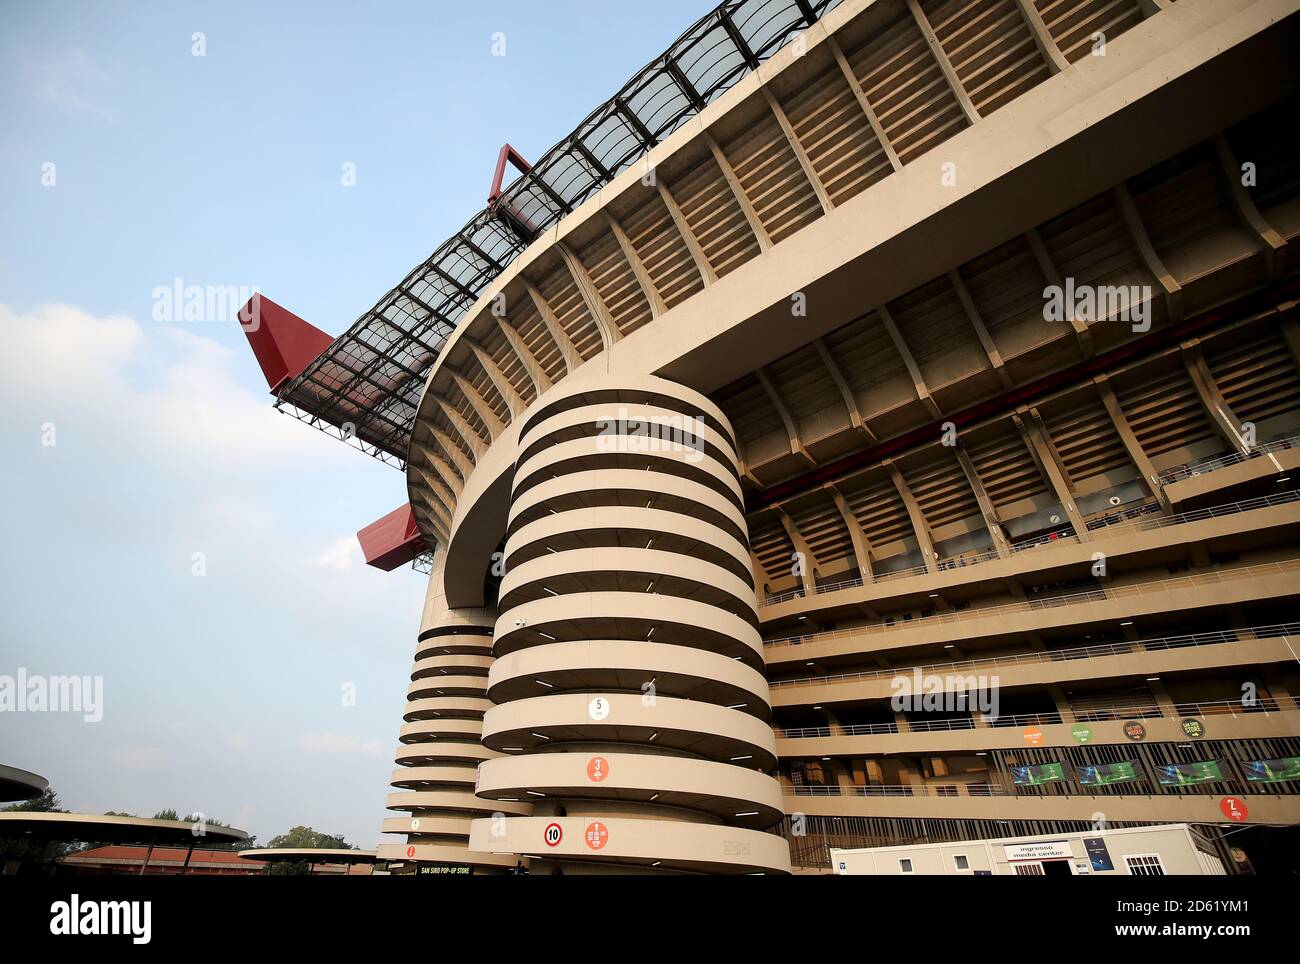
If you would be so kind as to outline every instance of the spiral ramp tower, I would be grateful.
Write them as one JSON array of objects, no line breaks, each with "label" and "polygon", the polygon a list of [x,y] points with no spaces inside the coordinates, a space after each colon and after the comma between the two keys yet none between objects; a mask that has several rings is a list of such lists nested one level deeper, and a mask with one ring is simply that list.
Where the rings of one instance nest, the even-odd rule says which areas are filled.
[{"label": "spiral ramp tower", "polygon": [[391,783],[398,790],[388,795],[387,809],[404,814],[383,820],[383,833],[405,835],[406,844],[383,844],[379,849],[381,860],[408,861],[443,872],[495,873],[514,868],[518,862],[514,855],[472,852],[469,848],[470,820],[486,814],[528,815],[531,808],[527,803],[504,801],[488,803],[475,796],[474,789],[478,764],[498,755],[481,742],[489,670],[492,663],[491,648],[494,613],[489,609],[448,610],[442,591],[444,554],[439,552],[432,571],[411,678]]},{"label": "spiral ramp tower", "polygon": [[485,713],[477,793],[484,805],[503,809],[517,801],[532,802],[533,815],[474,820],[470,843],[474,850],[530,857],[532,872],[644,872],[789,873],[786,840],[766,831],[783,817],[774,740],[734,438],[726,417],[701,394],[655,377],[568,383],[537,400],[522,421],[514,479],[487,697],[495,704]]}]

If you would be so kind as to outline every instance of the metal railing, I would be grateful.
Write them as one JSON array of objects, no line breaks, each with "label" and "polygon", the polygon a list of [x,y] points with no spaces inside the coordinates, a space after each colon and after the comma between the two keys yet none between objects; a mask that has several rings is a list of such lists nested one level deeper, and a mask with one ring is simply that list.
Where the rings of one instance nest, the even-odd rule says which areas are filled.
[{"label": "metal railing", "polygon": [[915,627],[919,624],[930,626],[1001,616],[1008,616],[1097,602],[1165,595],[1179,589],[1223,584],[1245,579],[1300,572],[1300,559],[1194,574],[1140,584],[1088,591],[975,609],[938,613],[901,620],[766,640],[764,646],[770,649],[799,645],[810,642],[873,635]]},{"label": "metal railing", "polygon": [[1162,485],[1195,477],[1275,452],[1300,447],[1300,435],[1294,435],[1285,438],[1269,441],[1253,447],[1248,452],[1236,451],[1227,455],[1175,467],[1160,473],[1158,479]]},{"label": "metal railing", "polygon": [[[1300,490],[1289,490],[1285,492],[1165,516],[1153,514],[1158,510],[1158,503],[1149,503],[1087,522],[1089,532],[1105,531],[1109,534],[1125,529],[1146,531],[1228,516],[1300,500]],[[1071,526],[1010,546],[1012,554],[1051,544],[1078,543],[1079,539]],[[974,555],[954,557],[937,562],[937,571],[949,571],[996,560],[1002,558],[994,548]],[[818,595],[867,585],[865,578],[856,577],[815,587],[814,593]],[[927,566],[916,566],[874,576],[870,584],[906,577],[928,574]],[[806,596],[803,587],[764,597],[763,605],[768,606]]]},{"label": "metal railing", "polygon": [[1237,642],[1300,635],[1300,623],[1284,623],[1243,629],[1179,635],[1034,652],[905,667],[771,681],[768,686],[771,690],[895,678],[901,675],[951,673],[955,671],[1049,663],[1112,656],[1122,656],[1137,653],[1226,644]]},{"label": "metal railing", "polygon": [[976,729],[1055,725],[1066,723],[1092,723],[1173,717],[1237,716],[1292,711],[1299,705],[1294,698],[1283,700],[1271,699],[1258,699],[1248,706],[1239,700],[1173,704],[1174,715],[1167,714],[1155,703],[1145,704],[1071,708],[1067,710],[1033,714],[1017,714],[995,717],[972,717],[927,721],[910,721],[905,729],[897,723],[838,725],[774,729],[775,736],[786,739],[801,739],[855,736],[889,735],[911,732],[939,732]]},{"label": "metal railing", "polygon": [[959,796],[961,788],[965,788],[968,796],[982,797],[1015,795],[1010,791],[998,784],[977,784],[886,785],[860,786],[798,785],[785,788],[787,792],[795,796],[846,796],[869,797]]}]

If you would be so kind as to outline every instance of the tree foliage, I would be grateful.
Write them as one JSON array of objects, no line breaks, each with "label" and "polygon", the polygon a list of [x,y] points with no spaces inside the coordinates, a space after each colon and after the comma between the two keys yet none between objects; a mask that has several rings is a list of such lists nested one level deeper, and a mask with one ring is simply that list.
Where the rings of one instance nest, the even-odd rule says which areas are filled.
[{"label": "tree foliage", "polygon": [[[271,839],[266,845],[268,849],[343,849],[354,850],[360,848],[347,842],[343,835],[331,835],[319,832],[307,826],[295,826],[288,831]],[[278,862],[272,865],[271,874],[307,874],[310,869],[309,862]]]}]

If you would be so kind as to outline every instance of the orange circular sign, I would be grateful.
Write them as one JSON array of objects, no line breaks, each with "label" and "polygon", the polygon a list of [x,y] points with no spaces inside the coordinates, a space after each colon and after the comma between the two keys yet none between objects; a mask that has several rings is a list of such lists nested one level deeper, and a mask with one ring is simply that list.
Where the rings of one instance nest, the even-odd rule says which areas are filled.
[{"label": "orange circular sign", "polygon": [[584,838],[586,845],[593,850],[599,850],[603,848],[607,842],[609,834],[606,825],[599,821],[594,821],[588,825],[585,831]]},{"label": "orange circular sign", "polygon": [[1219,805],[1221,810],[1227,819],[1234,822],[1244,822],[1248,816],[1248,808],[1244,801],[1239,798],[1229,796],[1222,799]]},{"label": "orange circular sign", "polygon": [[1035,726],[1025,727],[1022,734],[1025,741],[1029,744],[1035,746],[1039,745],[1042,741],[1044,735],[1041,729]]},{"label": "orange circular sign", "polygon": [[588,761],[587,768],[587,775],[590,781],[595,782],[602,782],[609,774],[609,762],[603,757],[597,756]]}]

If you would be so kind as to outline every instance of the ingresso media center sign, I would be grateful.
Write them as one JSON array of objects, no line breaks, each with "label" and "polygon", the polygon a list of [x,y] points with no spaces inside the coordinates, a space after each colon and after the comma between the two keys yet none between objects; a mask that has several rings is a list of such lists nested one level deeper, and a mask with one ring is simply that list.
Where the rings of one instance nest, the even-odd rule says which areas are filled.
[{"label": "ingresso media center sign", "polygon": [[1072,852],[1069,840],[1055,840],[1057,841],[1036,842],[1021,844],[1009,844],[1003,845],[1005,859],[1009,862],[1064,858],[1072,858]]}]

